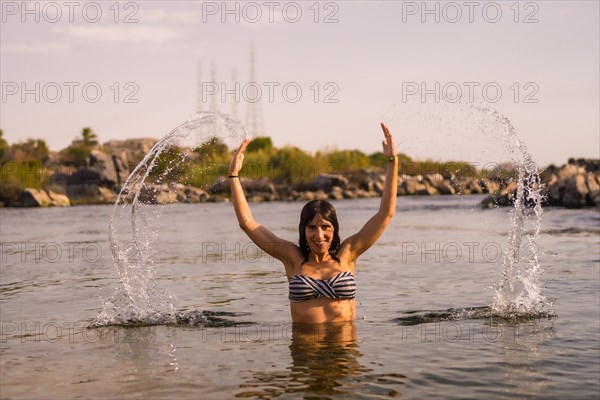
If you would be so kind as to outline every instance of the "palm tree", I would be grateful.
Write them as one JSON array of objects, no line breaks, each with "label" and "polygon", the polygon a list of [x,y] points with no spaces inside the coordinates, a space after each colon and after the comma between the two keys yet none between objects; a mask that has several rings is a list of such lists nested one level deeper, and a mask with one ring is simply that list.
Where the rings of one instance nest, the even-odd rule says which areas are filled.
[{"label": "palm tree", "polygon": [[81,134],[82,136],[82,144],[87,147],[93,147],[97,145],[98,144],[97,135],[90,127],[84,127]]}]

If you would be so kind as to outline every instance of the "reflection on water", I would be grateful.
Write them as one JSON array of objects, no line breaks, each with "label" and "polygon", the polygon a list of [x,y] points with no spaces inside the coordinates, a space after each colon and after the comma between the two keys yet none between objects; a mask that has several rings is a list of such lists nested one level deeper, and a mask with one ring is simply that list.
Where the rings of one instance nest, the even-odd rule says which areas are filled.
[{"label": "reflection on water", "polygon": [[312,324],[293,324],[291,342],[289,346],[291,362],[286,370],[269,373],[254,371],[249,379],[239,386],[244,390],[237,393],[235,397],[271,398],[292,393],[302,393],[309,396],[347,395],[353,392],[353,383],[360,381],[360,376],[371,371],[360,364],[360,358],[363,354],[359,353],[355,322],[351,321],[340,323]]},{"label": "reflection on water", "polygon": [[175,344],[177,331],[175,327],[162,326],[121,327],[112,326],[95,329],[99,344],[104,348],[105,360],[112,360],[114,378],[111,383],[122,393],[145,393],[154,391],[162,387],[166,374],[173,373],[179,370],[179,363],[176,353],[177,348]]},{"label": "reflection on water", "polygon": [[501,324],[505,334],[499,336],[498,346],[499,354],[498,362],[506,364],[507,391],[517,396],[543,397],[549,383],[547,376],[539,366],[549,355],[543,353],[552,350],[544,345],[556,335],[553,320],[549,319],[529,320],[525,323],[510,324],[505,321]]}]

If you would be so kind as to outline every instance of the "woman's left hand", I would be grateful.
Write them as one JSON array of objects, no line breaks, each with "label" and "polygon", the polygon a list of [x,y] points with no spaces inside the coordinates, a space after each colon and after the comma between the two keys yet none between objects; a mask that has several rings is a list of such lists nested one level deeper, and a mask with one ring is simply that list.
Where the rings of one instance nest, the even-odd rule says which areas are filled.
[{"label": "woman's left hand", "polygon": [[397,154],[393,138],[391,133],[390,132],[388,127],[383,123],[381,123],[381,127],[383,131],[385,138],[386,139],[382,141],[383,151],[385,157],[392,157],[397,155]]}]

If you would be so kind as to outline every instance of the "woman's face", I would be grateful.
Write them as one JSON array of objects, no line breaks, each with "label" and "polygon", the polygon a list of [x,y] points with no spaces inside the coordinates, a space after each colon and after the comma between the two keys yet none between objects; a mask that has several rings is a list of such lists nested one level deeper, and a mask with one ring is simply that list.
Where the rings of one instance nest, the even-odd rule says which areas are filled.
[{"label": "woman's face", "polygon": [[305,233],[309,248],[313,253],[321,255],[322,254],[328,253],[334,234],[334,228],[332,224],[318,214],[305,226]]}]

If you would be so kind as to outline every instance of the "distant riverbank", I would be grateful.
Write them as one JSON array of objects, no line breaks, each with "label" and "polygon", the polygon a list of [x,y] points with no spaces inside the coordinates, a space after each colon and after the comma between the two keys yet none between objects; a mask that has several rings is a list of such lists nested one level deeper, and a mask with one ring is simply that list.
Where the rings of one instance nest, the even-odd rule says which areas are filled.
[{"label": "distant riverbank", "polygon": [[[122,141],[110,141],[90,151],[85,164],[77,167],[58,164],[36,169],[24,169],[22,164],[11,169],[9,164],[3,165],[3,179],[21,179],[22,183],[29,175],[47,173],[45,177],[38,177],[37,182],[43,181],[43,185],[26,186],[1,199],[1,206],[18,207],[40,207],[114,203],[130,172],[156,143],[156,139],[130,139]],[[377,154],[369,156],[374,164],[353,169],[351,160],[361,156],[361,152],[340,152],[346,159],[328,159],[328,169],[310,161],[299,149],[282,149],[286,157],[278,155],[278,150],[270,149],[270,160],[280,158],[277,173],[271,168],[250,168],[242,171],[241,181],[250,202],[281,201],[306,201],[316,199],[330,199],[335,200],[378,197],[382,192],[385,174],[385,163],[377,159]],[[450,163],[416,162],[405,157],[400,159],[400,172],[397,184],[399,196],[488,194],[482,203],[482,207],[507,206],[511,204],[517,187],[515,170],[508,165],[497,166],[487,171],[478,171],[463,163],[454,168]],[[171,159],[159,160],[156,165],[169,173],[169,168],[175,170],[171,178],[161,182],[150,179],[141,187],[138,195],[141,202],[155,204],[220,202],[229,200],[229,184],[226,175],[229,153],[227,147],[219,149],[219,158],[215,159],[214,154],[179,151],[167,153]],[[600,160],[572,159],[561,167],[551,166],[541,172],[545,205],[578,208],[591,206],[600,207]],[[258,163],[264,151],[260,149],[254,153],[255,165],[268,165],[266,161]],[[189,170],[199,164],[203,167],[190,179]],[[183,173],[177,169],[181,164],[186,166],[187,179],[182,179]],[[337,172],[333,165],[346,165],[343,172]],[[198,157],[207,157],[211,162],[198,163]],[[320,170],[331,170],[327,174]],[[364,162],[359,158],[357,164]]]}]

